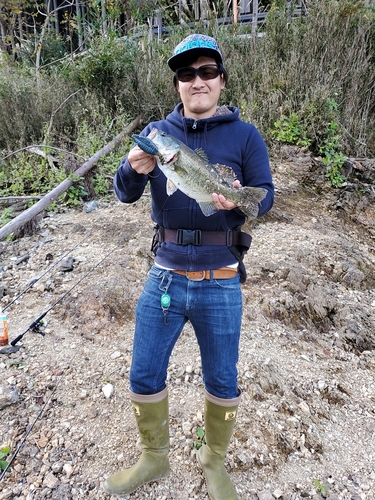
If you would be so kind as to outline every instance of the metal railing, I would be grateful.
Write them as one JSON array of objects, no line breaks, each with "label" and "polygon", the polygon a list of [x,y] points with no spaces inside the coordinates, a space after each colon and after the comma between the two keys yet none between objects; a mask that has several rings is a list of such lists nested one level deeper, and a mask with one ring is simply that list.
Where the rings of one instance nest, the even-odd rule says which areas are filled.
[{"label": "metal railing", "polygon": [[[222,17],[214,17],[207,0],[196,0],[193,5],[194,16],[195,22],[186,23],[192,27],[198,22],[205,26],[213,19],[217,24],[222,25],[229,26],[238,24],[242,25],[251,26],[251,31],[253,36],[265,24],[268,12],[262,5],[260,5],[258,0],[238,0],[237,8],[233,11],[231,7],[232,1],[228,0],[224,5]],[[156,11],[154,17],[149,19],[150,32],[160,38],[168,33],[168,27],[163,25],[163,19],[160,11]],[[292,18],[303,16],[307,14],[307,6],[305,0],[297,0],[297,2],[287,2],[288,15]],[[179,9],[182,18],[184,11],[183,1],[179,1]]]}]

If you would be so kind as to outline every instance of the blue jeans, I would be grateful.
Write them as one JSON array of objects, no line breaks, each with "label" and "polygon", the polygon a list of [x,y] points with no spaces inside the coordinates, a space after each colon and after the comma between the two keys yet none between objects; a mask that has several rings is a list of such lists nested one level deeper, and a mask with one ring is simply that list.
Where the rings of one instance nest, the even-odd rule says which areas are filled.
[{"label": "blue jeans", "polygon": [[[239,393],[237,383],[237,366],[242,315],[242,294],[238,275],[229,279],[194,281],[188,279],[184,276],[153,266],[152,267],[136,308],[136,324],[134,336],[132,363],[130,373],[130,388],[132,392],[144,395],[156,394],[166,387],[167,368],[173,348],[186,322],[190,321],[194,329],[201,355],[203,377],[205,388],[212,395],[225,399],[236,398]],[[170,297],[170,304],[168,308],[161,308],[161,297],[165,291]]]}]

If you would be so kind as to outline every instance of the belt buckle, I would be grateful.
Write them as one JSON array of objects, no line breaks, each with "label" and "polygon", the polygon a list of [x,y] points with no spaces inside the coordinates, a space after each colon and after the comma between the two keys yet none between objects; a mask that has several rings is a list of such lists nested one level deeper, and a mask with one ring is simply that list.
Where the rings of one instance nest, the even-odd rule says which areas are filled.
[{"label": "belt buckle", "polygon": [[[205,278],[205,271],[203,270],[201,271],[186,271],[186,275],[187,279],[188,279],[192,281],[197,281],[195,282],[203,281]],[[202,273],[202,276],[198,278],[191,278],[189,277],[189,273],[199,273],[197,272]]]},{"label": "belt buckle", "polygon": [[176,239],[176,243],[184,246],[190,244],[197,245],[195,246],[200,246],[201,244],[202,237],[201,236],[201,230],[193,230],[177,229]]}]

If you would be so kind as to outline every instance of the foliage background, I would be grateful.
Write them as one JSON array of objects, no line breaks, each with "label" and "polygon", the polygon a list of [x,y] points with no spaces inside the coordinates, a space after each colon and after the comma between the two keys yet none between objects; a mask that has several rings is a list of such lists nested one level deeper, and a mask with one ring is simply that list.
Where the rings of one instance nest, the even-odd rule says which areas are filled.
[{"label": "foliage background", "polygon": [[[222,96],[222,103],[239,106],[243,120],[252,122],[259,128],[271,150],[281,142],[309,148],[314,155],[320,155],[327,168],[327,175],[332,184],[338,186],[343,180],[340,169],[346,157],[373,157],[375,153],[375,51],[374,9],[361,1],[331,0],[309,2],[308,16],[292,18],[284,0],[272,2],[265,26],[255,39],[247,26],[223,26],[213,17],[203,25],[195,23],[190,26],[183,24],[168,26],[168,35],[158,40],[142,23],[142,14],[139,18],[137,36],[120,36],[115,26],[104,32],[92,25],[86,27],[84,52],[73,50],[72,45],[49,29],[40,37],[37,51],[34,43],[25,43],[15,61],[3,51],[0,66],[0,151],[0,196],[47,193],[62,178],[108,142],[140,113],[144,113],[144,123],[164,118],[179,100],[173,89],[172,74],[166,65],[175,45],[190,32],[203,32],[215,37],[221,46],[230,81]],[[93,172],[90,185],[74,191],[68,201],[72,202],[96,195],[104,195],[111,190],[111,176],[131,144],[129,140],[120,150],[101,161]],[[51,169],[50,163],[34,155],[26,148],[31,145],[39,145],[56,159],[56,169]]]}]

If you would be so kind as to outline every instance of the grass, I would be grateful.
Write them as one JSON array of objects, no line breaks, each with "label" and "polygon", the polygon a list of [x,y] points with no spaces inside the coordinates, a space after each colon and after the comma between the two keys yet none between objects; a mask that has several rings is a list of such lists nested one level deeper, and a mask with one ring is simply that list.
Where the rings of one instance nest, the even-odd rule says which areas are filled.
[{"label": "grass", "polygon": [[[255,123],[271,148],[276,143],[286,143],[308,148],[316,156],[320,155],[326,167],[327,181],[337,188],[342,182],[341,165],[347,156],[375,156],[375,150],[375,62],[372,56],[375,40],[374,9],[364,7],[363,2],[330,0],[325,2],[310,2],[308,16],[290,21],[281,1],[268,14],[265,35],[254,40],[246,36],[248,27],[221,27],[212,18],[206,28],[199,26],[194,29],[216,37],[222,50],[230,80],[221,97],[221,102],[239,107],[242,119]],[[93,36],[88,50],[79,57],[61,59],[61,45],[50,44],[48,56],[51,63],[36,74],[31,60],[14,63],[2,61],[0,71],[0,115],[7,118],[0,121],[0,195],[4,196],[46,193],[79,165],[82,157],[87,158],[108,142],[141,111],[144,115],[144,123],[165,118],[179,100],[172,87],[172,75],[167,66],[167,60],[176,44],[193,29],[178,26],[169,28],[169,36],[161,41],[148,36],[124,39],[111,32],[109,37]],[[121,159],[130,148],[130,140],[116,152],[101,161],[88,177],[70,189],[64,201],[73,205],[95,196],[107,196],[112,187],[111,179]],[[36,144],[55,158],[54,164],[21,148]],[[10,215],[5,212],[1,219],[6,220]],[[53,49],[59,47],[54,60]]]}]

